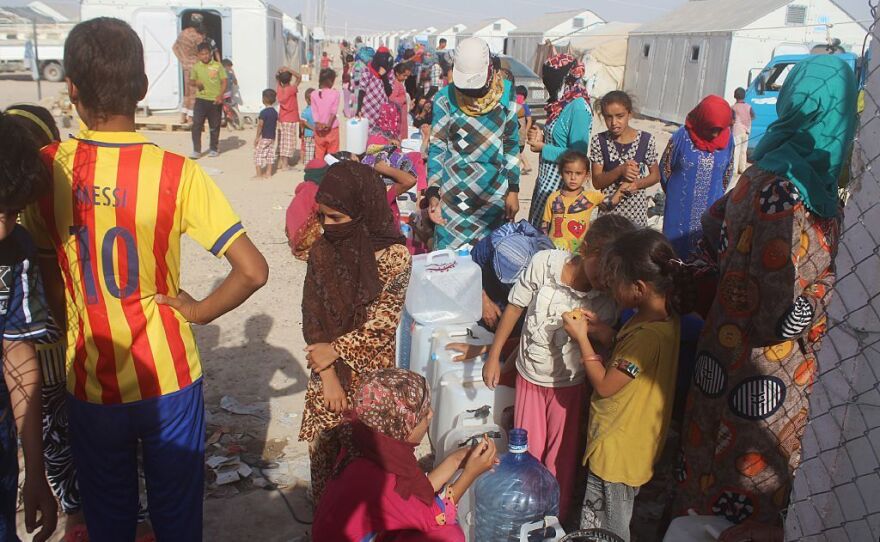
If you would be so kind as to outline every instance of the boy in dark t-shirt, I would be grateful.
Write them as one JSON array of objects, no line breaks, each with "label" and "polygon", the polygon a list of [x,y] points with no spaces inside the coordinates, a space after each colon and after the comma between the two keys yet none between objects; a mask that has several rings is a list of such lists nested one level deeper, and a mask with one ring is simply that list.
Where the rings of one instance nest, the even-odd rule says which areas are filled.
[{"label": "boy in dark t-shirt", "polygon": [[256,170],[255,178],[270,178],[275,161],[275,144],[278,121],[278,113],[274,106],[277,96],[276,91],[267,88],[262,94],[263,103],[265,107],[260,113],[257,128],[257,133],[254,145],[254,159]]}]

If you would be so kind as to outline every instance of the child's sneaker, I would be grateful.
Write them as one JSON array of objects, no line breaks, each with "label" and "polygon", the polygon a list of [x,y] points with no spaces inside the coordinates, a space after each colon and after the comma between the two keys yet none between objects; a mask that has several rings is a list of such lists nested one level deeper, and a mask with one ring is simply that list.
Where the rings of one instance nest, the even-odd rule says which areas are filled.
[{"label": "child's sneaker", "polygon": [[208,157],[211,158],[215,158],[219,156],[221,154],[217,151],[212,150],[212,151],[209,152]]},{"label": "child's sneaker", "polygon": [[189,158],[193,160],[197,160],[201,158],[202,154],[200,152],[196,152],[194,151],[189,154]]}]

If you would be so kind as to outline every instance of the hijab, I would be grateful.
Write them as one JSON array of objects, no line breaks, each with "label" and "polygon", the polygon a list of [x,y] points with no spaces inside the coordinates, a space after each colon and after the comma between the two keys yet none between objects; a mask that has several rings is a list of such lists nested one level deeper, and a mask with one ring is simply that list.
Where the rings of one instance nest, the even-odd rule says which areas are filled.
[{"label": "hijab", "polygon": [[365,46],[358,49],[356,55],[356,59],[364,63],[370,63],[376,53],[376,51],[371,47]]},{"label": "hijab", "polygon": [[486,84],[480,89],[471,89],[463,90],[453,86],[456,102],[461,110],[467,115],[472,117],[484,115],[495,108],[500,101],[504,93],[505,87],[505,79],[490,65],[489,71],[490,71]]},{"label": "hijab", "polygon": [[[386,96],[390,95],[392,91],[392,85],[389,78],[393,68],[393,61],[390,51],[385,47],[380,47],[373,57],[369,65],[369,68],[373,75],[379,78],[383,83]],[[385,69],[384,75],[379,73],[381,68]]]},{"label": "hijab", "polygon": [[369,460],[396,477],[395,490],[404,500],[413,496],[428,506],[433,502],[434,491],[430,481],[420,467],[415,456],[416,444],[408,442],[408,438],[416,426],[428,415],[430,408],[430,393],[425,378],[418,374],[402,369],[389,368],[376,371],[367,376],[353,397],[352,454]]},{"label": "hijab", "polygon": [[527,220],[522,220],[517,223],[508,223],[493,232],[490,237],[491,248],[493,252],[492,259],[493,268],[497,277],[502,284],[513,284],[519,277],[523,270],[527,268],[533,257],[537,252],[554,248],[551,240],[545,235],[536,229]]},{"label": "hijab", "polygon": [[316,216],[317,208],[316,195],[328,167],[323,159],[314,159],[305,166],[304,181],[297,186],[290,204],[286,212],[285,223],[285,231],[288,238],[288,244],[298,259],[305,259],[314,241],[319,235],[319,227]]},{"label": "hijab", "polygon": [[838,211],[837,185],[841,170],[848,158],[856,126],[857,81],[853,70],[841,59],[833,55],[816,55],[799,62],[790,72],[779,94],[776,106],[778,119],[771,124],[754,152],[754,163],[762,169],[786,177],[798,188],[807,208],[821,217],[834,217]]},{"label": "hijab", "polygon": [[589,95],[583,80],[585,73],[585,66],[570,54],[557,54],[552,56],[544,63],[542,71],[542,79],[550,96],[545,109],[547,113],[547,123],[553,122],[560,115],[567,105],[578,99],[583,98],[589,105]]},{"label": "hijab", "polygon": [[[695,147],[699,150],[706,152],[715,152],[727,148],[731,135],[731,126],[733,118],[732,110],[728,102],[718,95],[708,95],[687,116],[685,126]],[[711,138],[710,132],[716,129],[722,129],[716,138]]]},{"label": "hijab", "polygon": [[378,297],[384,286],[379,276],[375,252],[404,242],[389,207],[385,186],[379,175],[369,166],[350,161],[342,161],[328,168],[315,198],[317,202],[344,213],[352,218],[351,223],[323,226],[324,233],[311,248],[303,293],[303,314],[304,338],[308,344],[328,343],[366,322],[368,305]]},{"label": "hijab", "polygon": [[381,76],[379,73],[380,68],[385,68],[385,76],[393,69],[393,60],[390,51],[385,47],[380,47],[375,53],[370,61],[370,68],[376,76]]}]

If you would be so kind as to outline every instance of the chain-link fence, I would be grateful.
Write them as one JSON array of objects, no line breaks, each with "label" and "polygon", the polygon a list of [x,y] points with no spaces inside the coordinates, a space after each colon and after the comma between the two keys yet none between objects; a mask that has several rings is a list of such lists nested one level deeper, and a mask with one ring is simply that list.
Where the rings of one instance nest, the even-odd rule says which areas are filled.
[{"label": "chain-link fence", "polygon": [[802,442],[802,460],[796,475],[785,527],[786,541],[875,541],[880,539],[880,27],[877,23],[878,0],[868,2],[875,22],[870,28],[872,62],[866,63],[867,81],[863,94],[864,106],[855,143],[840,246],[836,261],[837,279],[834,298],[828,312],[829,330],[819,355],[818,369],[810,401],[810,416]]}]

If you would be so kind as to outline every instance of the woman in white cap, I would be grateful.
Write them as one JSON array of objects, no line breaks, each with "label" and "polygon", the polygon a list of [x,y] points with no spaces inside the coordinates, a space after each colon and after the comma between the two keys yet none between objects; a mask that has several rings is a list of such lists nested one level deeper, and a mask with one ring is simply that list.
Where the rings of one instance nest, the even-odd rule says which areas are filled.
[{"label": "woman in white cap", "polygon": [[515,96],[512,85],[493,69],[488,44],[479,38],[468,38],[459,43],[455,55],[452,84],[439,91],[434,100],[431,144],[429,148],[427,200],[431,219],[436,225],[434,243],[435,249],[454,248],[477,241],[508,220],[513,220],[519,209],[519,143]]}]

